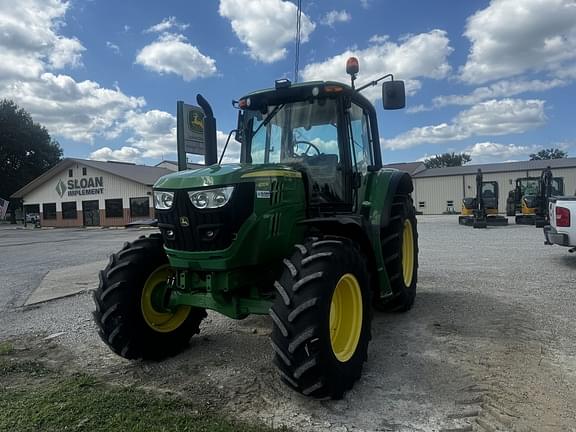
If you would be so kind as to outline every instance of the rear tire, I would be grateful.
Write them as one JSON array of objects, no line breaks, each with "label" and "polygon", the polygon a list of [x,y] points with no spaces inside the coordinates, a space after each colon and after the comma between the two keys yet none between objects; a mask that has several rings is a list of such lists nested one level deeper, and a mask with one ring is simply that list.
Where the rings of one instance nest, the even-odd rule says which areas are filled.
[{"label": "rear tire", "polygon": [[[389,226],[382,230],[381,238],[384,260],[386,269],[393,293],[391,298],[382,299],[376,296],[374,303],[376,309],[387,312],[405,312],[411,309],[415,301],[417,281],[418,263],[418,242],[417,223],[415,211],[411,197],[404,195],[395,195],[392,206]],[[405,236],[408,225],[411,230],[412,236]],[[407,261],[411,261],[410,268],[406,268]],[[411,244],[405,243],[411,240]]]},{"label": "rear tire", "polygon": [[[146,301],[151,295],[148,288],[153,278],[161,280],[168,269],[168,260],[163,248],[161,236],[154,234],[148,237],[143,236],[131,243],[126,243],[120,252],[111,256],[109,264],[100,274],[100,284],[93,297],[97,308],[93,314],[101,339],[117,354],[128,359],[160,359],[177,354],[186,347],[192,335],[199,333],[199,324],[207,315],[204,309],[186,306],[181,306],[173,312],[152,310]],[[159,290],[163,287],[158,283]]]},{"label": "rear tire", "polygon": [[536,217],[535,220],[535,227],[538,228],[543,228],[546,224],[547,226],[547,222],[545,217]]},{"label": "rear tire", "polygon": [[370,288],[367,269],[361,253],[350,240],[342,238],[307,239],[303,245],[296,245],[296,250],[289,260],[284,260],[285,269],[281,277],[275,284],[278,294],[270,313],[274,324],[272,334],[272,346],[275,352],[274,362],[278,368],[282,381],[295,391],[310,397],[340,399],[360,377],[363,365],[367,358],[367,350],[371,335]]}]

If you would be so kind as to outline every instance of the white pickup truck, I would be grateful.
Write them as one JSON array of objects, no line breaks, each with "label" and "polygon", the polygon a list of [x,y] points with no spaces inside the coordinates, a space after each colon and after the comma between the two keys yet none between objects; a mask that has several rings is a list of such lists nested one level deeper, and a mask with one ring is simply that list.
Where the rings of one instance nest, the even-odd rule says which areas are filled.
[{"label": "white pickup truck", "polygon": [[572,197],[552,197],[549,201],[549,213],[550,225],[544,226],[545,243],[550,245],[554,244],[571,248],[569,252],[576,252],[576,196]]}]

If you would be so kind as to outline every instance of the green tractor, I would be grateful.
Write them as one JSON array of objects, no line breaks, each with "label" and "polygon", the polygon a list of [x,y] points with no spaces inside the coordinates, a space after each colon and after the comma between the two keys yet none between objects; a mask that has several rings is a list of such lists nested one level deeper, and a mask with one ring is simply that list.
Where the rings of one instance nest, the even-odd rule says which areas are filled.
[{"label": "green tractor", "polygon": [[117,354],[128,359],[161,359],[184,350],[210,309],[238,320],[253,314],[270,315],[272,323],[271,346],[281,380],[297,392],[315,398],[341,398],[360,376],[371,336],[371,309],[401,312],[411,309],[416,295],[418,252],[416,217],[411,195],[414,186],[408,173],[383,168],[375,107],[359,91],[390,77],[381,87],[384,109],[399,109],[405,106],[404,84],[388,75],[355,90],[354,83],[359,65],[354,57],[346,64],[352,85],[323,81],[293,84],[286,80],[276,81],[275,88],[253,92],[241,98],[236,105],[239,110],[236,138],[241,144],[240,163],[219,164],[217,152],[215,120],[208,102],[198,94],[198,103],[204,111],[204,133],[207,167],[188,171],[184,154],[182,171],[162,177],[154,184],[154,199],[159,233],[139,238],[111,256],[109,264],[100,274],[100,284],[94,295],[96,310],[94,315],[102,340]]}]

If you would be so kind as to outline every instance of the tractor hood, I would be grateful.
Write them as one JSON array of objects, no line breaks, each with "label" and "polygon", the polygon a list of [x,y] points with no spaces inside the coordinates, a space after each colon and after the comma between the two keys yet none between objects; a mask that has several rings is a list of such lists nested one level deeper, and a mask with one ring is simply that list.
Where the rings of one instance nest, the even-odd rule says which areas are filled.
[{"label": "tractor hood", "polygon": [[162,177],[153,185],[154,189],[172,190],[179,189],[188,189],[207,188],[253,181],[257,178],[282,177],[301,177],[301,173],[289,165],[273,164],[261,164],[257,165],[249,164],[226,164],[224,165],[215,165],[197,169],[177,172]]}]

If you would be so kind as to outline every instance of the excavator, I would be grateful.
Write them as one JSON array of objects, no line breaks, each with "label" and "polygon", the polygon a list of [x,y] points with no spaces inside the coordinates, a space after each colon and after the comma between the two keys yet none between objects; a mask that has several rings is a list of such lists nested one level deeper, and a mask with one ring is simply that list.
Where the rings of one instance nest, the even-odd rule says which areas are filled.
[{"label": "excavator", "polygon": [[516,179],[516,188],[510,191],[507,201],[507,216],[515,216],[515,223],[522,225],[534,225],[538,228],[542,228],[549,223],[549,212],[548,208],[549,198],[553,196],[560,196],[564,194],[564,179],[561,177],[554,177],[550,166],[544,169],[539,177],[525,177]]},{"label": "excavator", "polygon": [[508,220],[505,216],[498,215],[498,198],[499,194],[498,183],[495,181],[483,181],[483,174],[479,167],[476,177],[476,197],[467,197],[462,200],[462,211],[459,217],[459,224],[469,226],[476,228],[486,228],[488,225],[493,226],[504,226],[508,224]]}]

